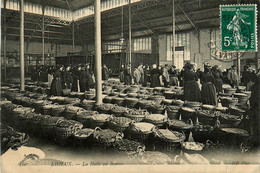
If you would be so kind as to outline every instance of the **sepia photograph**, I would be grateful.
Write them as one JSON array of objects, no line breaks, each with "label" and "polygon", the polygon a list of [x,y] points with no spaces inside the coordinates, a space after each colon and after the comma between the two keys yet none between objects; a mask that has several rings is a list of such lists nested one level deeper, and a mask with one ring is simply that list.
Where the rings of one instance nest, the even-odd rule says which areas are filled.
[{"label": "sepia photograph", "polygon": [[214,173],[260,173],[260,50],[259,38],[260,18],[260,0],[1,0],[1,48],[0,115],[1,146],[0,164],[2,173],[44,173],[97,172],[106,173],[143,172]]}]

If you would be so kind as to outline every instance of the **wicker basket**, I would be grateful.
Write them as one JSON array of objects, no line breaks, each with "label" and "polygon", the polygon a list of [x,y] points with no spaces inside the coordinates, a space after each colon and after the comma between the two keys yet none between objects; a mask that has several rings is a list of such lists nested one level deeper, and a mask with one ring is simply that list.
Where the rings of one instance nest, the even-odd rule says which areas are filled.
[{"label": "wicker basket", "polygon": [[186,122],[179,120],[169,120],[167,123],[168,129],[175,131],[184,132],[184,133],[186,137],[184,141],[188,141],[189,139],[190,132],[193,127],[193,124],[191,119],[190,118],[188,122]]},{"label": "wicker basket", "polygon": [[70,105],[68,105],[65,107],[65,111],[63,112],[65,112],[64,117],[65,119],[70,120],[74,120],[77,112],[82,111],[84,111],[84,109],[82,109],[82,108]]},{"label": "wicker basket", "polygon": [[93,134],[95,130],[87,128],[83,129],[81,129],[77,131],[73,134],[73,142],[75,147],[78,147],[91,148],[91,141],[93,140],[92,137],[93,139]]},{"label": "wicker basket", "polygon": [[133,110],[129,110],[126,114],[125,112],[125,117],[129,118],[135,121],[135,122],[139,122],[143,120],[145,117],[145,116],[149,114],[146,110],[139,110],[131,109]]},{"label": "wicker basket", "polygon": [[57,117],[59,117],[63,115],[65,109],[65,105],[59,105],[58,103],[54,103],[53,108],[52,106],[52,111],[51,115]]},{"label": "wicker basket", "polygon": [[106,103],[108,104],[102,104],[98,106],[96,107],[98,108],[96,108],[99,113],[104,114],[109,114],[111,109],[112,109],[114,105],[112,104]]},{"label": "wicker basket", "polygon": [[71,91],[71,89],[63,89],[62,92],[64,96],[66,96],[70,95]]},{"label": "wicker basket", "polygon": [[[155,131],[155,148],[166,150],[175,150],[180,147],[182,141],[183,142],[185,139],[185,134],[176,131],[172,131],[163,129],[160,129]],[[172,134],[178,138],[176,139],[171,139],[163,134],[163,132],[167,132]]]},{"label": "wicker basket", "polygon": [[138,100],[137,98],[132,98],[126,97],[125,100],[125,105],[130,108],[135,108],[136,104],[137,106]]},{"label": "wicker basket", "polygon": [[138,104],[141,109],[149,109],[151,105],[155,104],[155,101],[149,100],[140,100]]},{"label": "wicker basket", "polygon": [[[71,144],[72,140],[72,136],[77,130],[82,129],[83,125],[79,123],[78,124],[74,121],[70,120],[64,120],[66,121],[62,121],[55,126],[54,128],[55,136],[55,140],[59,145],[64,146]],[[64,122],[69,123],[69,125],[66,125],[64,126],[60,124]]]},{"label": "wicker basket", "polygon": [[224,92],[228,94],[231,94],[235,93],[237,89],[233,88],[224,88]]},{"label": "wicker basket", "polygon": [[168,118],[171,119],[179,119],[180,115],[179,111],[180,107],[176,106],[167,106],[166,109]]},{"label": "wicker basket", "polygon": [[248,139],[250,135],[249,134],[246,130],[237,128],[221,128],[219,129],[218,130],[218,141],[223,144],[225,144],[231,146],[241,146],[242,143],[246,141],[246,139]]},{"label": "wicker basket", "polygon": [[93,114],[94,115],[99,113],[95,111],[84,110],[86,111],[78,111],[76,114],[76,115],[75,119],[81,123],[82,123],[84,128],[88,127],[90,123],[90,118]]},{"label": "wicker basket", "polygon": [[195,110],[191,108],[183,107],[180,108],[181,119],[185,121],[189,120],[190,118],[193,122],[194,125],[197,121],[197,118],[195,114]]},{"label": "wicker basket", "polygon": [[124,104],[124,98],[117,97],[116,96],[113,100],[115,104],[120,105],[118,106],[123,106]]},{"label": "wicker basket", "polygon": [[113,131],[120,132],[124,132],[128,127],[129,129],[130,123],[133,123],[134,121],[128,118],[124,117],[114,117],[111,119],[112,120],[108,122],[108,126],[110,130],[111,128]]},{"label": "wicker basket", "polygon": [[217,118],[217,114],[215,112],[208,110],[199,110],[195,112],[196,116],[198,117],[198,121],[205,125],[209,125],[214,126],[216,125]]},{"label": "wicker basket", "polygon": [[151,105],[148,110],[150,110],[148,111],[154,114],[164,114],[165,112],[165,106],[161,105],[159,105],[153,104],[155,105]]},{"label": "wicker basket", "polygon": [[123,116],[127,111],[128,113],[128,108],[122,107],[115,105],[110,111],[114,116],[119,116],[117,117]]},{"label": "wicker basket", "polygon": [[124,134],[119,132],[119,133],[113,131],[109,129],[102,130],[99,128],[95,128],[95,132],[93,134],[93,140],[92,145],[98,149],[101,150],[106,150],[113,147],[114,142],[118,140],[122,140]]},{"label": "wicker basket", "polygon": [[45,105],[42,107],[42,111],[44,115],[52,115],[52,109],[53,105],[49,104],[46,104],[48,105]]},{"label": "wicker basket", "polygon": [[80,105],[81,105],[81,107],[87,110],[93,110],[94,108],[94,106],[96,102],[93,100],[83,100]]},{"label": "wicker basket", "polygon": [[[89,120],[89,127],[95,129],[93,128],[99,127],[103,127],[106,123],[112,119],[112,116],[108,114],[98,114],[91,116]],[[103,118],[98,118],[101,117],[104,116]]]},{"label": "wicker basket", "polygon": [[41,125],[43,121],[44,121],[49,118],[51,117],[49,115],[45,115],[37,114],[31,119],[30,124],[30,134],[32,134],[36,136],[41,136],[43,134],[42,131]]},{"label": "wicker basket", "polygon": [[243,117],[244,116],[238,116],[227,114],[221,113],[219,116],[219,123],[222,124],[227,124],[236,126],[235,125],[235,124],[238,125],[241,121]]},{"label": "wicker basket", "polygon": [[52,117],[47,120],[42,122],[41,126],[42,130],[43,138],[44,136],[47,140],[48,139],[54,140],[54,127],[60,122],[66,119],[62,117]]},{"label": "wicker basket", "polygon": [[[167,121],[167,117],[165,115],[159,114],[149,114],[151,115],[147,115],[144,119],[143,121],[149,123],[153,124],[159,128],[163,126]],[[156,117],[160,117],[158,119],[154,118]]]},{"label": "wicker basket", "polygon": [[204,125],[200,123],[197,123],[193,129],[192,130],[192,135],[195,142],[205,143],[208,140],[214,141],[217,139],[214,139],[214,135],[212,135],[214,129],[213,127],[208,125]]},{"label": "wicker basket", "polygon": [[157,127],[149,123],[144,123],[142,124],[146,124],[150,126],[154,126],[148,131],[142,131],[135,128],[135,124],[136,124],[138,123],[134,123],[130,124],[130,127],[128,131],[129,131],[129,138],[133,140],[139,141],[140,142],[145,143],[153,133],[156,129],[157,131]]},{"label": "wicker basket", "polygon": [[195,142],[183,142],[185,143],[181,143],[181,147],[183,152],[190,154],[192,154],[201,153],[203,150],[205,146],[203,143]]}]

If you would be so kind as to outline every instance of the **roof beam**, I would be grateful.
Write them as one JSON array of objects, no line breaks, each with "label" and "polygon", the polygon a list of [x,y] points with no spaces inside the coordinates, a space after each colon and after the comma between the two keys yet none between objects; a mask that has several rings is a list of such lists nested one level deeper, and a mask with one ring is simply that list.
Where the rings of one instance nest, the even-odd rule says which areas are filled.
[{"label": "roof beam", "polygon": [[186,17],[190,22],[197,32],[198,32],[198,28],[195,24],[191,19],[189,15],[187,14],[186,13],[182,8],[180,5],[178,6],[181,11],[183,12]]},{"label": "roof beam", "polygon": [[[70,41],[73,39],[62,38],[52,37],[45,37],[45,39],[55,40],[59,40]],[[36,38],[40,39],[43,37],[39,36],[36,36],[24,35],[24,37],[31,38]],[[7,36],[21,37],[20,36],[19,34],[9,34],[11,33],[7,34]]]},{"label": "roof beam", "polygon": [[[46,30],[43,32],[48,33],[58,34],[65,35],[70,35],[70,36],[72,35],[64,32],[60,32],[54,31]],[[35,29],[27,28],[23,29],[26,31],[38,32],[42,32],[42,30],[38,30],[37,27]],[[21,29],[17,27],[13,27],[7,26],[8,29],[12,29],[19,30]],[[38,26],[37,24],[36,26]]]}]

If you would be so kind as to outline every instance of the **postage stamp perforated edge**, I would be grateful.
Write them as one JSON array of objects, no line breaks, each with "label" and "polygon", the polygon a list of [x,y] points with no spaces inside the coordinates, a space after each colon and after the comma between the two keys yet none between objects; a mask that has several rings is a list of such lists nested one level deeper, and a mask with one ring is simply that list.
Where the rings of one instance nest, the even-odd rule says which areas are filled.
[{"label": "postage stamp perforated edge", "polygon": [[257,17],[258,12],[257,9],[257,4],[232,4],[228,5],[220,5],[219,8],[219,12],[220,28],[220,45],[221,51],[223,50],[222,47],[222,29],[221,29],[222,27],[221,16],[222,18],[221,13],[221,9],[222,7],[226,7],[231,6],[229,7],[242,6],[254,6],[255,8],[255,45],[256,47],[254,51],[228,51],[231,52],[236,52],[234,53],[241,52],[257,52],[258,50],[258,34],[257,36],[258,32]]}]

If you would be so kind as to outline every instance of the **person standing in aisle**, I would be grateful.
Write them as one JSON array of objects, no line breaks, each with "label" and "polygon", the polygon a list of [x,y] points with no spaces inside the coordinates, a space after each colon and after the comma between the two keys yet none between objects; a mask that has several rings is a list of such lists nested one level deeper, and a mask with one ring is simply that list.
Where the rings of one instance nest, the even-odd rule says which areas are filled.
[{"label": "person standing in aisle", "polygon": [[64,74],[65,70],[64,68],[64,64],[63,66],[62,64],[60,73],[61,75],[61,83],[62,89],[65,89]]},{"label": "person standing in aisle", "polygon": [[172,65],[168,72],[169,74],[170,80],[169,85],[172,86],[178,86],[178,74],[176,70],[176,66]]},{"label": "person standing in aisle", "polygon": [[162,78],[163,86],[166,87],[168,86],[170,81],[170,77],[168,71],[168,67],[167,69],[168,65],[164,65],[166,66],[163,68]]},{"label": "person standing in aisle", "polygon": [[72,91],[76,92],[80,92],[79,87],[80,89],[79,85],[79,81],[81,70],[81,66],[79,65],[77,66],[75,66],[72,70],[72,76],[73,80],[72,87]]},{"label": "person standing in aisle", "polygon": [[58,67],[54,74],[54,78],[53,78],[50,91],[51,93],[51,95],[58,96],[60,96],[62,94],[61,89],[62,91],[61,82],[61,75],[62,67],[59,68]]},{"label": "person standing in aisle", "polygon": [[107,81],[109,77],[109,70],[106,65],[105,63],[102,68],[102,80],[103,80]]},{"label": "person standing in aisle", "polygon": [[144,77],[143,64],[142,64],[140,65],[139,65],[137,69],[139,70],[140,76],[140,82],[139,82],[142,86],[144,83]]},{"label": "person standing in aisle", "polygon": [[212,74],[215,80],[214,83],[216,90],[217,93],[222,93],[223,90],[222,85],[223,87],[223,82],[222,80],[223,76],[221,71],[218,66],[219,65],[216,65],[212,67]]},{"label": "person standing in aisle", "polygon": [[248,84],[250,80],[251,72],[248,66],[244,66],[244,71],[242,73],[241,79],[241,83],[243,83],[243,85],[247,87],[247,91],[248,89],[247,84]]},{"label": "person standing in aisle", "polygon": [[67,89],[71,89],[72,87],[73,80],[71,71],[71,67],[69,66],[68,66],[65,71],[64,74],[64,80],[65,88]]},{"label": "person standing in aisle", "polygon": [[140,84],[141,74],[138,68],[135,68],[134,71],[133,75],[134,79],[134,81],[135,85],[139,85]]},{"label": "person standing in aisle", "polygon": [[147,86],[147,81],[148,83],[147,77],[147,73],[148,73],[146,65],[144,65],[143,68],[144,76],[144,80],[142,86]]},{"label": "person standing in aisle", "polygon": [[227,76],[229,81],[229,85],[230,84],[232,88],[238,87],[239,85],[239,76],[238,76],[236,67],[234,66],[235,65],[231,66],[231,68],[228,72]]},{"label": "person standing in aisle", "polygon": [[89,91],[89,90],[94,84],[93,78],[92,77],[92,73],[90,69],[90,65],[88,64],[86,64],[86,77],[87,81],[86,82],[86,90]]},{"label": "person standing in aisle", "polygon": [[214,83],[215,80],[213,75],[212,75],[210,71],[210,67],[206,65],[204,65],[204,72],[201,78],[202,89],[201,90],[202,103],[205,104],[207,104],[217,106],[217,98],[216,89]]},{"label": "person standing in aisle", "polygon": [[120,70],[119,79],[120,77],[120,82],[123,83],[125,82],[125,78],[124,74],[125,68],[124,64],[122,64]]},{"label": "person standing in aisle", "polygon": [[159,87],[160,86],[160,82],[159,77],[160,76],[159,69],[158,70],[156,64],[153,64],[150,74],[151,78],[150,77],[151,81],[151,87]]},{"label": "person standing in aisle", "polygon": [[127,85],[131,85],[132,81],[131,71],[131,67],[129,64],[125,69],[125,74],[124,72],[125,80],[125,84]]},{"label": "person standing in aisle", "polygon": [[253,139],[254,139],[253,144],[255,147],[259,147],[260,141],[259,136],[260,138],[260,105],[260,73],[258,68],[258,72],[257,72],[252,80],[255,82],[251,87],[251,96],[249,99],[250,104],[249,115],[249,119],[251,124],[249,125],[251,128]]},{"label": "person standing in aisle", "polygon": [[81,71],[80,74],[79,80],[80,92],[85,92],[86,91],[87,81],[87,75],[86,68],[83,66]]},{"label": "person standing in aisle", "polygon": [[198,77],[193,66],[193,65],[188,62],[188,63],[185,64],[183,73],[184,87],[184,99],[188,101],[195,101],[200,102],[201,100],[201,94],[198,83],[197,84],[198,78]]}]

